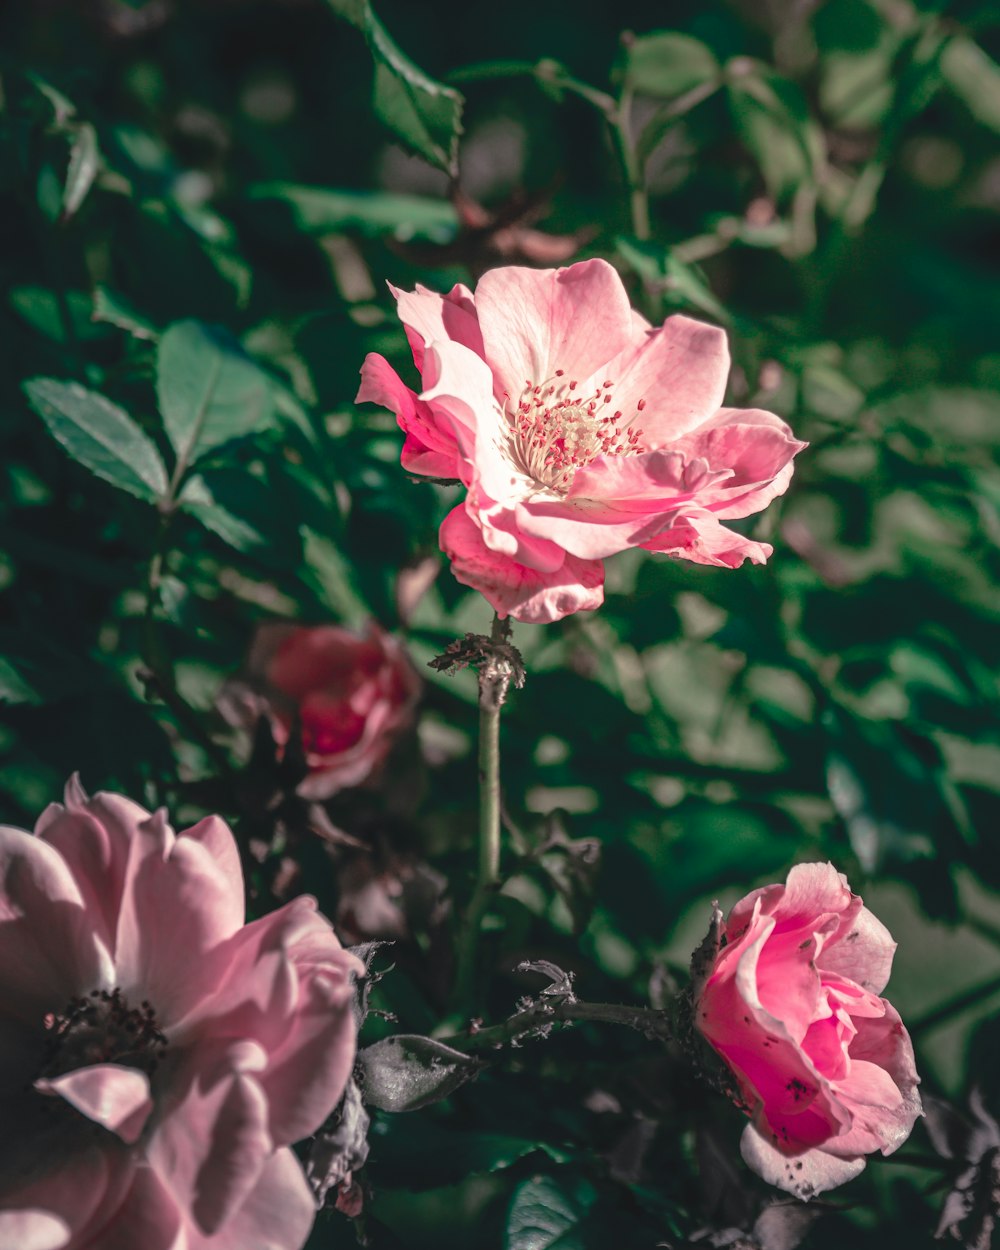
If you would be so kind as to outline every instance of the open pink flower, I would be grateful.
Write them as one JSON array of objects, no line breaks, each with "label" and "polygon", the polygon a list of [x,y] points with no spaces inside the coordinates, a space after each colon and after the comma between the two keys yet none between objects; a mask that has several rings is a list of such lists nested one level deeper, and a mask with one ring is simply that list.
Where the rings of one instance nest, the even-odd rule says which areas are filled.
[{"label": "open pink flower", "polygon": [[51,804],[31,833],[0,827],[0,1101],[5,1129],[0,1142],[0,1250],[298,1250],[307,1238],[315,1213],[313,1197],[289,1144],[314,1132],[338,1102],[351,1071],[356,1039],[351,979],[362,966],[338,941],[309,898],[244,926],[243,880],[237,850],[228,826],[215,816],[175,835],[162,810],[152,815],[126,798],[107,793],[88,798],[75,778],[67,788],[65,806]]},{"label": "open pink flower", "polygon": [[279,623],[267,624],[258,629],[249,655],[247,681],[230,683],[223,706],[229,718],[251,724],[261,715],[268,716],[276,743],[283,748],[297,724],[309,773],[297,788],[304,798],[323,800],[345,788],[362,784],[381,767],[401,734],[412,725],[421,682],[399,642],[371,621],[362,635],[337,625],[303,627]]},{"label": "open pink flower", "polygon": [[804,1199],[846,1182],[864,1169],[866,1155],[876,1150],[888,1155],[906,1140],[921,1110],[912,1045],[895,1009],[879,995],[888,980],[895,947],[890,935],[829,863],[794,866],[785,882],[753,891],[733,908],[724,929],[724,940],[710,967],[696,972],[696,1027],[732,1069],[750,1120],[740,1144],[745,1161],[766,1180]]},{"label": "open pink flower", "polygon": [[768,411],[722,408],[730,361],[724,331],[682,316],[671,316],[657,330],[631,309],[617,272],[597,258],[562,269],[498,268],[483,275],[474,294],[459,284],[444,297],[422,287],[412,292],[393,291],[423,385],[419,395],[405,385],[381,355],[368,355],[357,400],[379,403],[393,411],[406,434],[401,463],[413,473],[462,481],[468,494],[442,524],[440,541],[457,579],[481,591],[501,616],[544,623],[603,602],[603,558],[634,545],[711,565],[736,567],[747,558],[761,564],[772,550],[720,524],[758,511],[789,485],[793,456],[802,448],[785,423]]}]

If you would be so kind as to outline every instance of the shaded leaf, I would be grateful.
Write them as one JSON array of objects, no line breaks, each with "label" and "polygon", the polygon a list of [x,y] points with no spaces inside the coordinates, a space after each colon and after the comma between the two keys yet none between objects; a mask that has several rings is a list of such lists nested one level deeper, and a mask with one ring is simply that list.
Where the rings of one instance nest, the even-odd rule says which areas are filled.
[{"label": "shaded leaf", "polygon": [[616,241],[616,251],[636,273],[661,293],[668,304],[683,308],[693,308],[708,314],[724,324],[729,324],[731,319],[725,308],[716,298],[708,284],[698,269],[677,259],[669,249],[659,244],[620,237]]},{"label": "shaded leaf", "polygon": [[23,385],[30,403],[71,457],[95,474],[113,485],[149,502],[154,502],[166,495],[168,484],[166,470],[155,445],[124,411],[99,394],[88,390],[77,383],[37,377]]},{"label": "shaded leaf", "polygon": [[521,1183],[514,1192],[507,1215],[504,1240],[505,1250],[581,1250],[585,1244],[580,1228],[596,1198],[596,1193],[586,1180],[562,1181],[552,1177],[540,1176]]},{"label": "shaded leaf", "polygon": [[450,202],[416,195],[370,192],[347,191],[277,182],[256,185],[249,192],[249,203],[268,209],[285,208],[294,229],[309,234],[325,234],[330,232],[356,230],[365,235],[373,236],[390,232],[402,240],[421,238],[445,243],[453,237],[458,227],[458,214]]},{"label": "shaded leaf", "polygon": [[88,121],[73,125],[69,160],[63,192],[61,217],[64,222],[72,217],[81,206],[92,186],[100,167],[100,155],[95,128]]},{"label": "shaded leaf", "polygon": [[376,115],[405,144],[421,156],[453,177],[457,176],[457,153],[464,99],[458,91],[433,80],[409,60],[392,39],[373,11],[369,0],[328,0],[334,10],[353,24],[365,35],[375,66],[373,102]]},{"label": "shaded leaf", "polygon": [[267,378],[227,333],[192,320],[171,324],[160,341],[157,360],[157,391],[164,424],[180,464],[187,467],[213,448],[258,429],[270,413]]},{"label": "shaded leaf", "polygon": [[721,66],[710,48],[694,37],[676,32],[654,32],[634,39],[626,49],[623,73],[625,87],[633,92],[659,98],[673,98],[713,80],[721,75]]},{"label": "shaded leaf", "polygon": [[400,1034],[372,1044],[359,1052],[357,1062],[364,1098],[367,1103],[380,1109],[393,1112],[412,1111],[447,1097],[457,1088],[477,1075],[482,1066],[480,1062],[429,1037]]}]

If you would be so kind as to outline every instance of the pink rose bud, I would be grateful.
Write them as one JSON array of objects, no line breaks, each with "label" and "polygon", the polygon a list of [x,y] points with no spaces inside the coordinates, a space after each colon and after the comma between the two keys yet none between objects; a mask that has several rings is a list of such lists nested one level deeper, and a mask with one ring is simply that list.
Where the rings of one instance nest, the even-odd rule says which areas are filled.
[{"label": "pink rose bud", "polygon": [[895,1009],[880,994],[889,977],[895,944],[885,927],[870,913],[831,864],[810,864],[794,866],[785,882],[753,891],[732,909],[714,954],[703,947],[694,970],[695,1026],[735,1074],[739,1100],[750,1118],[740,1143],[744,1159],[764,1180],[804,1199],[844,1183],[864,1170],[866,1155],[876,1150],[889,1155],[905,1141],[921,1111],[912,1045]]},{"label": "pink rose bud", "polygon": [[232,683],[223,707],[229,717],[251,724],[261,713],[269,717],[276,744],[284,748],[296,723],[300,727],[302,748],[309,771],[297,790],[305,798],[323,800],[348,787],[358,786],[376,774],[401,734],[412,725],[421,682],[399,642],[372,622],[362,635],[335,625],[308,627],[268,624],[258,630],[249,655],[247,683]]},{"label": "pink rose bud", "polygon": [[461,481],[467,496],[443,521],[439,542],[458,580],[480,591],[502,617],[545,623],[603,602],[604,558],[633,546],[723,568],[766,561],[771,546],[745,538],[720,522],[757,513],[789,486],[794,455],[804,447],[780,418],[763,410],[722,407],[729,370],[728,344],[723,330],[677,314],[656,328],[632,310],[618,273],[604,260],[595,259],[559,269],[498,268],[484,274],[473,293],[460,284],[443,296],[420,286],[413,292],[393,291],[423,389],[411,391],[380,354],[366,357],[357,399],[390,408],[405,433],[401,465],[411,473]]},{"label": "pink rose bud", "polygon": [[0,1142],[0,1246],[79,1250],[247,1249],[301,1250],[315,1218],[314,1198],[290,1144],[315,1133],[337,1105],[351,1073],[356,1043],[353,978],[364,970],[305,896],[251,924],[244,924],[244,884],[237,847],[226,823],[213,815],[176,834],[162,810],[152,814],[125,798],[104,792],[88,798],[75,777],[66,788],[65,806],[52,804],[31,833],[0,827],[0,1033],[3,1039],[0,1102],[7,1131]]}]

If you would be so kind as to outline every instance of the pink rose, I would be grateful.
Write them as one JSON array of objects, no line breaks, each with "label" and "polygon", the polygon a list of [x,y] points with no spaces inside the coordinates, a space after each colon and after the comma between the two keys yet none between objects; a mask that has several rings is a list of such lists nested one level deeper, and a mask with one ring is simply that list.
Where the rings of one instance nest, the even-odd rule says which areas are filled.
[{"label": "pink rose", "polygon": [[125,797],[102,793],[88,799],[75,777],[67,787],[65,806],[51,804],[31,833],[0,828],[0,1094],[5,1130],[0,1141],[0,1249],[7,1250],[299,1250],[308,1236],[316,1210],[311,1191],[289,1144],[315,1132],[339,1101],[351,1071],[355,1050],[352,975],[363,970],[306,897],[244,926],[244,886],[236,845],[226,824],[214,815],[175,835],[162,809],[152,815]]},{"label": "pink rose", "polygon": [[335,625],[308,627],[280,624],[267,624],[258,630],[248,659],[249,682],[230,690],[225,709],[231,718],[252,721],[262,714],[268,715],[276,743],[283,748],[297,720],[309,774],[298,786],[300,796],[323,801],[342,789],[364,783],[383,763],[400,734],[412,725],[421,683],[399,642],[372,622],[363,635]]},{"label": "pink rose", "polygon": [[746,558],[761,564],[772,549],[723,526],[720,521],[754,514],[788,486],[798,443],[785,423],[768,411],[723,408],[730,359],[723,330],[680,316],[670,316],[658,330],[632,311],[617,272],[597,258],[562,269],[497,268],[482,276],[474,294],[458,284],[444,297],[422,287],[411,293],[393,290],[423,386],[419,395],[405,385],[381,355],[368,355],[357,399],[391,408],[406,434],[401,462],[409,472],[462,481],[468,495],[443,522],[439,540],[458,580],[481,591],[501,617],[544,623],[603,602],[603,558],[634,545],[711,565],[737,567]]},{"label": "pink rose", "polygon": [[725,926],[723,943],[709,969],[695,972],[695,1021],[698,1029],[734,1073],[750,1122],[740,1144],[745,1161],[765,1180],[804,1199],[844,1183],[864,1170],[866,1154],[879,1150],[888,1155],[906,1140],[921,1110],[912,1045],[895,1009],[879,995],[889,977],[895,944],[887,930],[850,890],[845,877],[828,864],[802,864],[791,869],[785,885],[774,884],[752,892],[734,907]]}]

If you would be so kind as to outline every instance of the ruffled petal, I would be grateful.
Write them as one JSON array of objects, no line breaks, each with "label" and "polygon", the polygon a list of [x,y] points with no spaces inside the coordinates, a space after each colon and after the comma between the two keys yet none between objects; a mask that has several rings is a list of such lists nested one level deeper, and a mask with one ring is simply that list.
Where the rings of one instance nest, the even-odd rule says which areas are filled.
[{"label": "ruffled petal", "polygon": [[109,1222],[81,1243],[80,1250],[184,1250],[188,1250],[189,1244],[184,1232],[182,1215],[174,1199],[151,1168],[142,1166],[136,1169],[131,1186],[122,1203]]},{"label": "ruffled petal", "polygon": [[0,1014],[36,1026],[46,1012],[63,1007],[70,998],[98,984],[106,984],[111,971],[107,949],[94,932],[78,882],[61,854],[44,840],[12,827],[0,827],[0,980],[4,988]]},{"label": "ruffled petal", "polygon": [[508,616],[530,623],[548,623],[580,610],[593,610],[603,602],[603,564],[599,561],[586,561],[568,554],[559,569],[547,572],[529,568],[491,550],[484,544],[481,532],[469,516],[465,505],[458,505],[445,519],[441,527],[439,538],[442,549],[452,562],[452,571],[457,580],[481,592],[502,619]]},{"label": "ruffled petal", "polygon": [[216,1045],[214,1059],[204,1049],[186,1056],[172,1079],[174,1102],[157,1124],[147,1150],[149,1162],[183,1211],[189,1211],[202,1232],[216,1233],[241,1206],[256,1183],[274,1147],[268,1131],[268,1104],[258,1080],[267,1063],[267,1054],[255,1042],[243,1041]]},{"label": "ruffled petal", "polygon": [[214,1235],[209,1236],[189,1225],[184,1250],[300,1250],[307,1240],[316,1216],[316,1207],[311,1190],[292,1151],[286,1148],[277,1151],[269,1159],[244,1203]]},{"label": "ruffled petal", "polygon": [[765,563],[774,550],[770,545],[749,539],[721,525],[712,513],[692,510],[685,511],[671,519],[667,527],[654,537],[638,544],[650,552],[665,554],[686,559],[692,562],[720,567],[737,568],[747,559],[756,565]]},{"label": "ruffled petal", "polygon": [[424,350],[427,344],[436,340],[452,340],[483,356],[482,336],[476,314],[472,293],[463,284],[456,284],[448,294],[442,295],[418,284],[413,292],[402,291],[389,284],[389,288],[397,302],[397,312],[404,326],[417,369],[422,372],[424,363]]},{"label": "ruffled petal", "polygon": [[146,1074],[134,1068],[109,1063],[80,1068],[60,1076],[36,1081],[35,1088],[43,1093],[59,1096],[89,1119],[116,1134],[125,1144],[133,1144],[138,1140],[153,1108],[149,1080]]},{"label": "ruffled petal", "polygon": [[875,994],[880,994],[889,980],[896,944],[888,930],[867,908],[861,907],[853,917],[853,923],[842,925],[837,935],[824,948],[818,962],[824,971],[836,972]]},{"label": "ruffled petal", "polygon": [[361,383],[355,402],[372,402],[395,413],[399,427],[406,433],[401,460],[404,469],[415,474],[452,479],[459,477],[458,448],[452,422],[439,420],[437,414],[408,387],[403,382],[385,359],[376,353],[369,353],[361,367]]},{"label": "ruffled petal", "polygon": [[495,392],[499,400],[506,392],[516,404],[528,381],[538,385],[562,370],[568,379],[585,379],[628,346],[636,333],[627,296],[617,272],[604,260],[594,259],[559,269],[539,270],[510,266],[493,269],[481,277],[475,292],[475,304],[482,333],[485,356],[497,377]]},{"label": "ruffled petal", "polygon": [[662,448],[711,418],[719,409],[725,392],[730,364],[727,338],[723,330],[678,314],[667,318],[659,329],[632,336],[631,341],[615,356],[581,382],[580,393],[590,393],[604,381],[611,381],[614,407],[623,412],[623,425],[642,430],[640,445],[649,450]]},{"label": "ruffled petal", "polygon": [[845,1183],[861,1173],[865,1166],[865,1157],[839,1158],[819,1149],[811,1149],[798,1154],[787,1154],[776,1148],[751,1124],[744,1129],[741,1141],[741,1153],[744,1160],[752,1170],[764,1180],[804,1201]]}]

